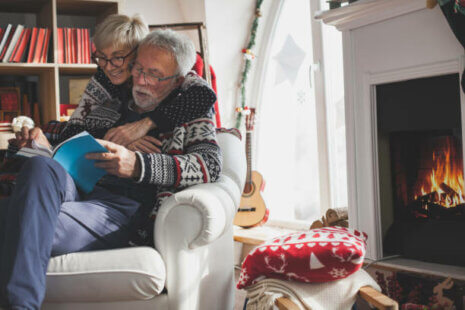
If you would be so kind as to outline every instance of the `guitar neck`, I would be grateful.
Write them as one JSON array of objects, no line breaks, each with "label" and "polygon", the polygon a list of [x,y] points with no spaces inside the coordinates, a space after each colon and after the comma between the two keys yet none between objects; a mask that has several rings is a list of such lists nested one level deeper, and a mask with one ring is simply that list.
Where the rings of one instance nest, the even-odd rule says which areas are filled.
[{"label": "guitar neck", "polygon": [[251,171],[252,173],[251,161],[252,163],[251,150],[251,139],[252,133],[251,131],[247,131],[246,134],[246,149],[247,167],[247,171],[246,182],[250,184],[252,182]]}]

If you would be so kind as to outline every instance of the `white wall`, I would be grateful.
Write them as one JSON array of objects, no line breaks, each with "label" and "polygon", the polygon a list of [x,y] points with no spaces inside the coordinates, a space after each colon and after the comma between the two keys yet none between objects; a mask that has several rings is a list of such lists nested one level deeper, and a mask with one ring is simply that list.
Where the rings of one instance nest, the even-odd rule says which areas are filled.
[{"label": "white wall", "polygon": [[211,63],[216,73],[222,126],[227,127],[235,127],[235,108],[240,97],[238,95],[239,90],[238,86],[242,69],[243,62],[241,50],[246,44],[248,40],[248,35],[255,5],[255,1],[245,0],[205,0],[206,22],[209,42],[210,58]]},{"label": "white wall", "polygon": [[185,22],[184,18],[180,9],[179,2],[171,0],[126,0],[122,6],[122,13],[128,15],[139,14],[143,16],[145,21],[149,24],[159,24],[176,23]]},{"label": "white wall", "polygon": [[[243,62],[241,50],[248,43],[251,24],[254,16],[255,1],[247,0],[139,0],[127,0],[122,6],[122,13],[129,15],[140,13],[148,24],[156,24],[205,21],[209,44],[210,62],[214,69],[217,76],[218,93],[222,126],[227,127],[234,127],[236,115],[234,111],[240,99],[238,86],[242,70]],[[262,4],[264,18],[260,22],[259,30],[263,28],[265,24],[267,1]],[[247,86],[249,91],[253,80],[253,66],[248,78]],[[254,51],[258,51],[261,33],[257,37],[257,47]],[[256,106],[251,101],[248,106]]]}]

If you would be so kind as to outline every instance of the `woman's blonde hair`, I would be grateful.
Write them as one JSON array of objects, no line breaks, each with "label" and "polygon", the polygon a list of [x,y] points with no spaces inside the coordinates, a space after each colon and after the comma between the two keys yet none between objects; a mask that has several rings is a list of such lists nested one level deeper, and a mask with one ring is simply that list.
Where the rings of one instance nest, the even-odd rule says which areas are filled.
[{"label": "woman's blonde hair", "polygon": [[126,48],[132,49],[136,48],[138,44],[146,35],[149,31],[148,27],[142,19],[140,15],[135,15],[131,17],[124,15],[119,15],[115,14],[109,16],[103,21],[96,26],[95,33],[92,38],[96,48],[99,50],[109,47]]}]

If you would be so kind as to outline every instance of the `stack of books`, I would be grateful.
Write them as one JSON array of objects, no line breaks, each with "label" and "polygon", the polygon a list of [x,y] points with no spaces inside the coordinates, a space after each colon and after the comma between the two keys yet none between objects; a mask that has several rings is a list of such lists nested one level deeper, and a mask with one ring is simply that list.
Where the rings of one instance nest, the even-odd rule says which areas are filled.
[{"label": "stack of books", "polygon": [[80,64],[91,64],[91,53],[95,48],[92,43],[90,37],[90,33],[89,29],[85,28],[66,28],[57,28],[58,57],[57,62],[71,64],[75,63]]},{"label": "stack of books", "polygon": [[0,122],[0,132],[12,132],[12,129],[11,122]]},{"label": "stack of books", "polygon": [[0,28],[0,60],[5,63],[9,62],[12,63],[47,63],[48,59],[48,52],[51,33],[51,29],[47,28],[41,28],[35,27],[31,28],[27,28],[20,24],[15,26],[9,24],[4,28]]}]

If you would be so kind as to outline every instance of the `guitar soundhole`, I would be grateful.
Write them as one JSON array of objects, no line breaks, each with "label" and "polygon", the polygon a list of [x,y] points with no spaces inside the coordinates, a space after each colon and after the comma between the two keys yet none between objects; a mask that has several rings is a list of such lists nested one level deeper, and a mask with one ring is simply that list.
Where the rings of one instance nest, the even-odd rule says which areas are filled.
[{"label": "guitar soundhole", "polygon": [[246,183],[244,187],[243,196],[247,197],[252,196],[255,190],[255,184],[252,182],[248,183]]},{"label": "guitar soundhole", "polygon": [[238,212],[255,212],[256,210],[256,208],[254,207],[243,207],[241,208],[240,209],[239,207]]}]

